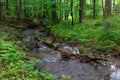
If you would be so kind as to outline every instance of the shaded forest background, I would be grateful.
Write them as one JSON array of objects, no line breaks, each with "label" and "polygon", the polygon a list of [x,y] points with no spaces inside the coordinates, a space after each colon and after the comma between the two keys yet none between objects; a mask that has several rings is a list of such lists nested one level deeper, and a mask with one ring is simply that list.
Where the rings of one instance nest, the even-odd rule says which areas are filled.
[{"label": "shaded forest background", "polygon": [[[88,47],[92,47],[91,48],[99,51],[103,51],[107,52],[115,50],[119,50],[119,45],[120,43],[119,38],[120,40],[119,31],[120,27],[119,26],[120,4],[120,0],[33,0],[1,0],[0,3],[0,20],[3,21],[7,21],[7,23],[14,23],[11,25],[18,28],[19,27],[20,29],[20,25],[16,26],[16,24],[25,24],[24,27],[34,28],[42,26],[47,26],[47,30],[48,34],[50,34],[52,33],[53,36],[61,37],[69,41],[77,42]],[[15,25],[12,25],[14,24],[15,22]]]},{"label": "shaded forest background", "polygon": [[119,0],[1,0],[0,3],[0,20],[2,20],[13,19],[8,21],[12,21],[15,18],[18,23],[21,19],[22,20],[28,19],[37,20],[37,22],[43,25],[45,25],[53,23],[58,23],[63,20],[71,20],[71,24],[73,25],[77,22],[82,23],[82,22],[84,19],[85,18],[91,18],[95,19],[96,18],[101,17],[105,18],[111,15],[111,13],[115,12],[119,12],[120,2]]}]

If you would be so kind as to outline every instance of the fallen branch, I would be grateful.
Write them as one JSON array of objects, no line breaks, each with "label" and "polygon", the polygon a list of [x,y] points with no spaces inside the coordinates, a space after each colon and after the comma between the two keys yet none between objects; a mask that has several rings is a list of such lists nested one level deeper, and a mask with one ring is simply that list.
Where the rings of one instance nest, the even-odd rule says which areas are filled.
[{"label": "fallen branch", "polygon": [[90,60],[94,61],[98,60],[102,60],[107,61],[107,59],[99,56],[90,55],[86,55],[86,58],[87,56]]},{"label": "fallen branch", "polygon": [[59,50],[61,53],[62,58],[65,59],[65,58],[69,59],[73,59],[78,60],[81,62],[92,62],[90,61],[95,62],[103,60],[101,61],[107,61],[107,59],[102,57],[97,56],[97,57],[93,55],[82,55],[76,54],[72,54],[67,51],[63,50],[65,51],[61,50]]},{"label": "fallen branch", "polygon": [[17,26],[18,25],[13,24],[9,24],[10,27],[11,25],[11,27],[23,30],[25,29]]}]

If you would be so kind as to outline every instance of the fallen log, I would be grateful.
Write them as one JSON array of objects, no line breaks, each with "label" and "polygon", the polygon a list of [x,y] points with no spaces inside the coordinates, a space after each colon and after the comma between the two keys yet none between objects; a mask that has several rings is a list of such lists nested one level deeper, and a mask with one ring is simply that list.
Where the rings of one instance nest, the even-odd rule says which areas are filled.
[{"label": "fallen log", "polygon": [[67,51],[63,50],[65,51],[58,49],[61,53],[62,58],[65,59],[72,59],[79,60],[81,62],[94,62],[103,61],[107,61],[107,59],[99,56],[89,55],[82,55],[69,53],[69,51]]}]

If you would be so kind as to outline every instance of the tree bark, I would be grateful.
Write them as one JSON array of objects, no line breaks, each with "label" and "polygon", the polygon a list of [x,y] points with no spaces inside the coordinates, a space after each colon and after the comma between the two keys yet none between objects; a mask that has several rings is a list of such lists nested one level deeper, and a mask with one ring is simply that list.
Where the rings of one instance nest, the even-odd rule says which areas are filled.
[{"label": "tree bark", "polygon": [[58,16],[56,10],[56,3],[55,1],[52,5],[52,21],[55,23],[59,22],[58,21]]},{"label": "tree bark", "polygon": [[[65,14],[65,20],[68,20],[69,12],[68,10],[65,10],[64,14],[65,12],[64,16]],[[67,5],[68,4],[68,0],[64,0],[65,4]]]},{"label": "tree bark", "polygon": [[9,11],[9,0],[6,0],[6,7],[7,13],[5,14],[9,15],[10,14]]},{"label": "tree bark", "polygon": [[[22,8],[22,0],[19,0],[19,4],[18,13],[18,20],[21,18]],[[19,22],[20,21],[18,21],[18,22]]]},{"label": "tree bark", "polygon": [[27,13],[26,6],[26,1],[24,0],[24,17],[27,17]]},{"label": "tree bark", "polygon": [[79,23],[82,23],[83,13],[84,0],[80,0],[79,3],[79,8],[80,6],[79,11]]},{"label": "tree bark", "polygon": [[93,19],[95,19],[96,15],[96,0],[93,0]]},{"label": "tree bark", "polygon": [[105,0],[105,7],[104,14],[104,18],[105,18],[111,15],[112,4],[112,0]]},{"label": "tree bark", "polygon": [[71,25],[74,26],[74,20],[73,9],[73,0],[71,0],[70,4],[71,6],[71,13],[72,21]]},{"label": "tree bark", "polygon": [[115,8],[115,4],[116,0],[113,0],[113,8]]},{"label": "tree bark", "polygon": [[0,20],[4,19],[3,18],[3,8],[2,1],[0,1]]}]

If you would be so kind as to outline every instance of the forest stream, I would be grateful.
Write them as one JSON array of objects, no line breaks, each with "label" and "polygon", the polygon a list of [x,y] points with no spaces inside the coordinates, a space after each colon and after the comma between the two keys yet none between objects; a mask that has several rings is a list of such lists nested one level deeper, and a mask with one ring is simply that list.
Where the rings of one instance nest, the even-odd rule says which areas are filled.
[{"label": "forest stream", "polygon": [[[27,45],[28,48],[29,46],[29,50],[27,51],[27,55],[30,57],[38,59],[38,60],[35,66],[39,71],[44,70],[53,74],[54,75],[58,77],[58,80],[62,80],[62,75],[71,77],[70,78],[70,80],[120,80],[120,69],[118,65],[119,65],[118,62],[120,61],[115,61],[111,59],[110,61],[104,62],[105,61],[101,62],[104,64],[100,65],[94,65],[90,63],[82,62],[78,61],[80,60],[70,58],[68,60],[66,56],[63,60],[61,53],[62,55],[62,52],[58,50],[56,50],[50,47],[43,43],[44,40],[48,40],[49,39],[45,34],[43,30],[35,29],[28,29],[24,31],[23,30],[22,35],[23,35],[22,42]],[[89,48],[85,48],[84,51],[84,53],[81,53],[79,50],[79,46],[71,46],[65,43],[57,42],[57,41],[53,43],[57,46],[59,46],[60,49],[67,52],[71,54],[77,55],[84,54],[92,54],[92,52]],[[36,39],[36,34],[38,35],[41,40],[41,41]],[[37,48],[36,45],[36,41],[37,43]],[[83,45],[82,47],[84,48]]]}]

